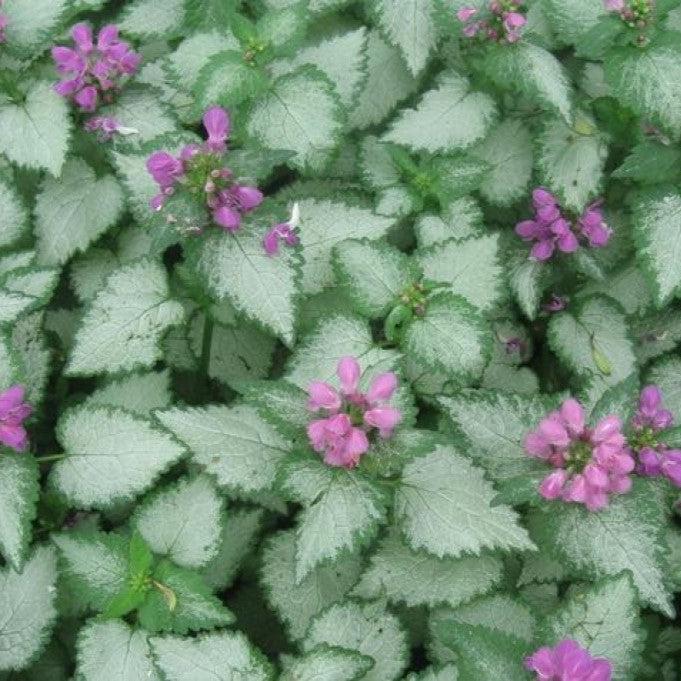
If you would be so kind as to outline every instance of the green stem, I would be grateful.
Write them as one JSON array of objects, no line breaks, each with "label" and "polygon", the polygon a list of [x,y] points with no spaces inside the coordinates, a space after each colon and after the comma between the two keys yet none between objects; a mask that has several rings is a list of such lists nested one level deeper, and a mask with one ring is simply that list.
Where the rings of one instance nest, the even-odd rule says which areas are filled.
[{"label": "green stem", "polygon": [[206,312],[202,341],[202,345],[200,363],[200,370],[202,374],[207,375],[210,361],[210,353],[212,342],[214,326],[214,321]]},{"label": "green stem", "polygon": [[44,463],[61,460],[67,456],[64,452],[60,454],[56,454],[39,457],[35,458],[36,462],[40,463]]}]

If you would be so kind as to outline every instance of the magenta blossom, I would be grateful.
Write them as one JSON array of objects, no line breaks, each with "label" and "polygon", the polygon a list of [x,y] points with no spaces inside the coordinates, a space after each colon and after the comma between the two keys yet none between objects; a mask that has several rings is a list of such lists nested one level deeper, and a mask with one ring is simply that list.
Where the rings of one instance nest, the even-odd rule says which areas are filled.
[{"label": "magenta blossom", "polygon": [[291,217],[288,222],[277,224],[268,231],[263,240],[263,245],[265,252],[269,255],[276,255],[279,251],[279,245],[282,240],[286,245],[293,246],[299,243],[299,238],[295,231],[299,224],[300,220],[300,214],[299,205],[296,201],[293,206],[291,213]]},{"label": "magenta blossom", "polygon": [[541,647],[525,660],[525,667],[529,670],[536,673],[536,681],[611,681],[612,675],[612,665],[607,659],[592,657],[588,650],[584,649],[576,641],[569,639],[564,639],[552,648],[548,647]]},{"label": "magenta blossom", "polygon": [[359,391],[360,366],[355,358],[345,357],[338,361],[337,372],[340,383],[340,391],[327,383],[319,381],[311,383],[308,389],[308,409],[314,412],[324,411],[328,415],[324,418],[312,421],[307,428],[308,437],[314,450],[323,455],[325,462],[330,465],[351,468],[358,464],[361,456],[370,448],[368,436],[375,428],[381,438],[389,438],[401,419],[401,411],[386,404],[392,397],[397,387],[397,377],[393,372],[381,374],[374,378],[367,392],[363,393]]},{"label": "magenta blossom", "polygon": [[0,443],[19,452],[25,451],[28,446],[28,435],[23,425],[23,421],[32,413],[32,407],[24,401],[25,392],[23,386],[15,385],[0,393]]},{"label": "magenta blossom", "polygon": [[604,418],[593,429],[586,426],[584,409],[580,403],[573,399],[568,399],[556,410],[542,420],[536,430],[529,433],[523,442],[529,456],[542,459],[556,470],[546,476],[538,488],[541,496],[549,500],[560,499],[567,502],[584,504],[589,511],[597,511],[607,506],[610,494],[620,494],[631,490],[631,480],[629,475],[636,465],[621,431],[622,423],[617,416],[611,415]]},{"label": "magenta blossom", "polygon": [[138,130],[120,125],[115,118],[107,116],[94,116],[87,120],[84,125],[85,130],[89,132],[96,132],[101,141],[109,141],[114,135],[119,134],[124,136],[138,133]]},{"label": "magenta blossom", "polygon": [[[5,31],[8,25],[8,18],[5,14],[0,14],[0,44],[5,42],[6,38]],[[0,0],[0,6],[1,8],[4,0]]]},{"label": "magenta blossom", "polygon": [[456,14],[458,20],[464,25],[462,31],[463,35],[468,38],[478,37],[495,42],[516,43],[520,38],[522,29],[526,23],[526,17],[519,11],[523,3],[522,0],[492,0],[488,6],[486,12],[482,12],[475,7],[465,6],[459,9]]},{"label": "magenta blossom", "polygon": [[73,100],[81,110],[93,113],[102,99],[106,104],[113,101],[113,93],[119,90],[124,79],[136,71],[141,61],[141,56],[132,50],[127,42],[118,39],[118,28],[114,25],[106,25],[99,32],[96,43],[93,42],[92,29],[84,23],[74,25],[71,32],[76,47],[56,46],[52,48],[52,56],[62,79],[54,88],[58,93]]},{"label": "magenta blossom", "polygon": [[155,211],[161,211],[168,198],[178,189],[186,188],[192,195],[201,196],[215,223],[226,231],[235,232],[240,228],[243,215],[252,211],[262,203],[264,196],[258,188],[238,183],[229,168],[223,166],[222,156],[227,150],[226,142],[231,128],[228,112],[219,107],[211,107],[204,114],[203,121],[208,137],[202,145],[194,144],[185,145],[178,158],[164,151],[154,152],[147,160],[147,169],[159,186],[160,192],[151,199],[150,206]]},{"label": "magenta blossom", "polygon": [[545,188],[539,187],[533,191],[532,198],[535,214],[533,219],[521,221],[515,226],[515,232],[525,241],[534,242],[530,254],[531,259],[541,262],[549,260],[556,252],[571,253],[579,249],[580,244],[577,236],[582,236],[590,247],[601,247],[606,245],[612,232],[604,221],[599,202],[589,205],[575,225],[563,215],[557,198]]},{"label": "magenta blossom", "polygon": [[625,9],[625,0],[604,0],[604,6],[606,10],[619,12]]},{"label": "magenta blossom", "polygon": [[554,313],[562,311],[566,309],[569,303],[569,298],[565,296],[561,296],[556,294],[552,294],[550,300],[542,305],[542,309],[546,312],[550,313]]},{"label": "magenta blossom", "polygon": [[647,428],[655,433],[668,428],[673,424],[673,414],[668,410],[663,408],[662,403],[662,392],[658,386],[654,385],[648,385],[641,392],[639,399],[638,409],[632,419],[632,426],[636,431],[641,431]]}]

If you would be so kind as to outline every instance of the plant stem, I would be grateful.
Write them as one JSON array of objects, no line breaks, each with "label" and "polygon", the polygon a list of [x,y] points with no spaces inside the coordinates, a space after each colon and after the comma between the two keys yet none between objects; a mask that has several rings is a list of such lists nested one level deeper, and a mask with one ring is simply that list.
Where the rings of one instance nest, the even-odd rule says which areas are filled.
[{"label": "plant stem", "polygon": [[200,363],[200,370],[202,374],[207,375],[210,361],[210,352],[212,343],[214,324],[213,320],[206,312],[202,341],[202,345]]},{"label": "plant stem", "polygon": [[36,462],[40,463],[44,463],[61,460],[67,456],[64,452],[60,454],[56,454],[39,457],[35,458]]}]

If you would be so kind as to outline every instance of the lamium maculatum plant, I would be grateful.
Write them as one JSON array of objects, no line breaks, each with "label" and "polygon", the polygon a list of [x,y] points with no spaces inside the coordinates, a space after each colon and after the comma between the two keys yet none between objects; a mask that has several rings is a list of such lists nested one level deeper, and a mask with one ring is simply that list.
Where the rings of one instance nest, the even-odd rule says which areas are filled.
[{"label": "lamium maculatum plant", "polygon": [[676,681],[681,674],[681,0],[0,0],[0,681]]}]

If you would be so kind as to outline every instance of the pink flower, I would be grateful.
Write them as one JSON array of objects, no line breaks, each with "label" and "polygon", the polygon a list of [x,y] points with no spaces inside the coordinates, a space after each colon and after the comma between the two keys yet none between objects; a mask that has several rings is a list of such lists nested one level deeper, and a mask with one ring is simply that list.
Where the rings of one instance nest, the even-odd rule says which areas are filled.
[{"label": "pink flower", "polygon": [[637,411],[632,419],[632,427],[638,431],[648,428],[655,433],[668,428],[673,425],[674,418],[672,414],[669,410],[662,408],[662,393],[659,387],[655,385],[648,385],[641,392]]},{"label": "pink flower", "polygon": [[661,472],[666,477],[677,487],[681,487],[681,450],[672,449],[665,452],[663,460],[661,464]]},{"label": "pink flower", "polygon": [[213,211],[213,220],[220,226],[232,233],[240,229],[242,216],[250,212],[261,203],[264,198],[263,194],[257,188],[235,184],[217,193],[217,204]]},{"label": "pink flower", "polygon": [[600,206],[600,201],[589,206],[585,211],[579,220],[579,225],[582,233],[586,238],[591,247],[599,248],[605,246],[611,237],[612,231],[605,222],[603,216]]},{"label": "pink flower", "polygon": [[229,136],[231,125],[229,115],[227,111],[220,107],[215,106],[208,109],[204,114],[203,119],[203,123],[208,135],[208,139],[206,142],[206,147],[209,151],[217,153],[224,153],[226,149],[226,141]]},{"label": "pink flower", "polygon": [[312,448],[323,456],[326,463],[333,466],[355,467],[359,462],[360,458],[370,448],[368,436],[375,429],[381,438],[389,438],[401,420],[401,411],[387,404],[397,388],[397,376],[393,373],[385,373],[375,377],[365,395],[359,388],[361,367],[354,357],[343,357],[338,361],[337,374],[340,384],[338,391],[326,382],[314,381],[308,388],[308,409],[314,412],[327,411],[327,417],[312,421],[308,426],[307,432]]},{"label": "pink flower", "polygon": [[[6,15],[0,14],[0,44],[5,42],[6,38],[5,31],[9,23],[8,17]],[[0,8],[2,5],[2,0],[0,0]]]},{"label": "pink flower", "polygon": [[607,506],[610,494],[621,494],[629,490],[631,486],[629,475],[636,465],[621,430],[622,424],[619,418],[613,415],[605,417],[593,429],[586,426],[584,409],[576,399],[565,400],[558,410],[550,413],[541,421],[536,429],[527,434],[524,444],[527,455],[543,460],[555,469],[545,477],[539,487],[541,496],[549,500],[560,499],[567,502],[584,504],[589,511],[599,510]]},{"label": "pink flower", "polygon": [[569,301],[567,297],[554,294],[553,293],[551,299],[546,303],[541,306],[543,310],[550,313],[562,311],[567,308]]},{"label": "pink flower", "polygon": [[299,203],[294,203],[292,210],[291,217],[288,222],[276,224],[273,228],[269,230],[263,239],[263,246],[267,255],[276,255],[279,251],[279,244],[282,239],[288,246],[293,246],[299,243],[299,238],[295,231],[299,224],[300,218]]},{"label": "pink flower", "polygon": [[168,153],[163,151],[159,151],[153,153],[147,160],[146,165],[147,169],[157,183],[162,188],[171,187],[184,173],[184,168],[182,162]]},{"label": "pink flower", "polygon": [[32,413],[32,407],[24,401],[25,392],[23,386],[15,385],[0,393],[0,442],[18,452],[24,452],[28,446],[28,435],[23,425],[23,421]]},{"label": "pink flower", "polygon": [[612,675],[612,665],[606,658],[595,658],[575,640],[565,639],[552,648],[548,647],[541,647],[525,660],[525,666],[528,670],[537,673],[536,681],[611,681]]},{"label": "pink flower", "polygon": [[611,11],[615,11],[619,12],[625,9],[625,0],[604,0],[604,6],[606,10]]},{"label": "pink flower", "polygon": [[456,14],[458,20],[463,23],[467,23],[478,11],[476,8],[468,6],[459,9]]},{"label": "pink flower", "polygon": [[55,90],[62,96],[71,98],[82,111],[93,112],[100,101],[111,102],[110,91],[120,89],[124,79],[136,71],[141,61],[140,55],[131,50],[129,44],[118,39],[118,29],[114,24],[101,28],[95,45],[91,27],[83,22],[72,26],[71,34],[76,49],[60,46],[52,47],[52,56],[62,80],[55,85]]}]

